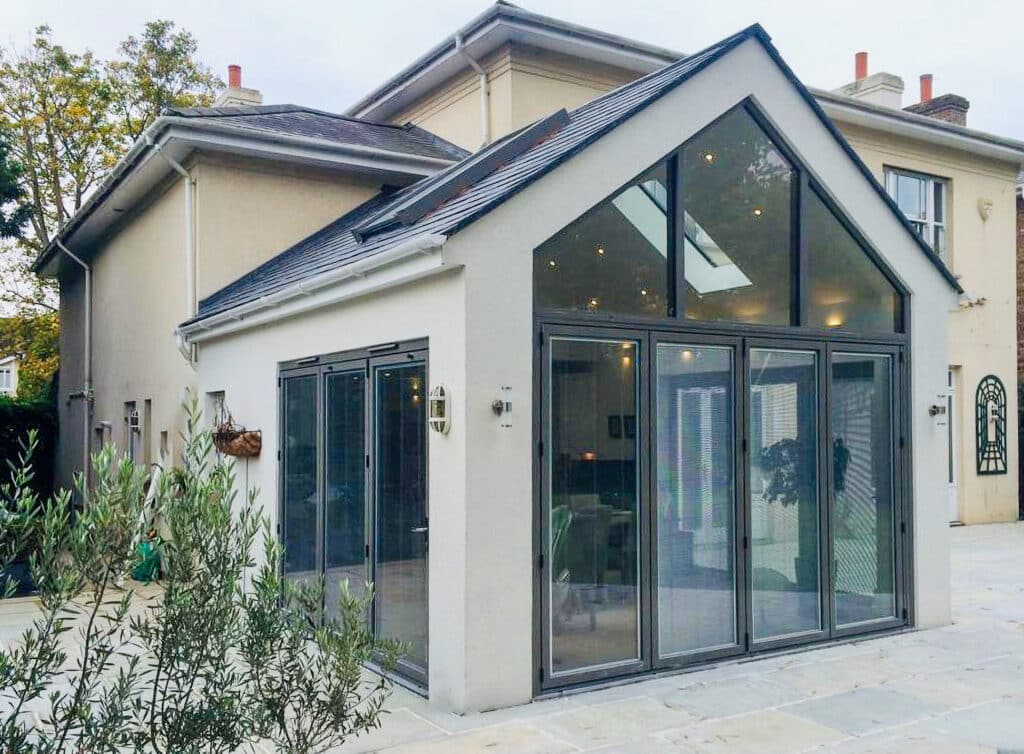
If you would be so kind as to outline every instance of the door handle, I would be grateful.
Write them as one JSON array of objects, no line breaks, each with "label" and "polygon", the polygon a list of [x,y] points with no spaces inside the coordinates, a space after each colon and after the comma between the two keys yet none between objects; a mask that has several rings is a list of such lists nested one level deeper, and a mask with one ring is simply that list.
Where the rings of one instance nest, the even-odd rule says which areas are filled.
[{"label": "door handle", "polygon": [[425,527],[415,527],[411,529],[411,533],[424,533],[428,531],[428,527],[424,526]]}]

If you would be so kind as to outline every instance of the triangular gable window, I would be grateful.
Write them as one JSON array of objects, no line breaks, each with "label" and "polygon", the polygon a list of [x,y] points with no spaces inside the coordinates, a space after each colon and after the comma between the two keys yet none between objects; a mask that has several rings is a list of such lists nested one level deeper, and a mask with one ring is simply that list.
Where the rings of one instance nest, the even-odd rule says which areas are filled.
[{"label": "triangular gable window", "polygon": [[688,320],[890,333],[901,332],[901,294],[846,224],[827,205],[795,159],[768,134],[752,104],[745,103],[722,116],[670,156],[542,244],[535,252],[534,287],[536,308],[646,317],[681,317]]},{"label": "triangular gable window", "polygon": [[808,300],[807,325],[814,327],[839,328],[862,332],[894,332],[899,326],[901,296],[860,244],[814,190],[810,190],[805,206]]},{"label": "triangular gable window", "polygon": [[682,192],[684,208],[684,275],[686,283],[685,318],[705,321],[720,320],[789,326],[792,320],[792,218],[796,173],[789,161],[744,108],[733,110],[688,142],[680,152],[682,168]]}]

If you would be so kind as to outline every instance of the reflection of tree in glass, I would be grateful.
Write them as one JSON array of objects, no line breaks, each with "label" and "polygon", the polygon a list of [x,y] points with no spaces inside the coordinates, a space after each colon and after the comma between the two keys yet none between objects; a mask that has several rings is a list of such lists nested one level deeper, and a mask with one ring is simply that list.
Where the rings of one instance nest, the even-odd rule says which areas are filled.
[{"label": "reflection of tree in glass", "polygon": [[[792,168],[775,146],[745,111],[739,110],[725,117],[717,124],[695,138],[685,149],[685,176],[684,187],[687,209],[710,234],[727,254],[750,246],[750,242],[766,232],[785,231],[781,240],[787,241],[791,201],[790,187]],[[741,223],[734,222],[741,215],[757,221]]]},{"label": "reflection of tree in glass", "polygon": [[803,491],[800,478],[801,444],[795,439],[785,438],[762,450],[760,461],[762,467],[768,472],[769,480],[764,496],[767,501],[780,503],[784,506],[800,503]]}]

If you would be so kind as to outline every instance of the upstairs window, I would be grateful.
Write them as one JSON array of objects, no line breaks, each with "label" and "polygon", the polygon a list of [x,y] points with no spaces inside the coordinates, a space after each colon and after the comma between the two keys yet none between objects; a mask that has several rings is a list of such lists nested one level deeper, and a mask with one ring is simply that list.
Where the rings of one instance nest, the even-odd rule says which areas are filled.
[{"label": "upstairs window", "polygon": [[944,179],[917,173],[891,168],[885,168],[885,185],[887,190],[916,231],[944,262],[948,263],[946,250],[947,184]]}]

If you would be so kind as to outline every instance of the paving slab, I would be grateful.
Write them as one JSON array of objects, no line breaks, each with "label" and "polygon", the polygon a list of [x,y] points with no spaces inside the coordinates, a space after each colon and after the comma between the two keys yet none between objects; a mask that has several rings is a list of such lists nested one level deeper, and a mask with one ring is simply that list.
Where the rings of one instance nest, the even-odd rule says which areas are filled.
[{"label": "paving slab", "polygon": [[786,712],[853,735],[862,735],[873,731],[903,724],[946,711],[944,706],[884,687],[878,686],[858,689],[827,697],[813,699],[787,706]]},{"label": "paving slab", "polygon": [[788,754],[839,741],[845,737],[841,731],[777,710],[766,710],[733,717],[707,721],[695,726],[677,731],[669,731],[664,735],[667,740],[697,754]]},{"label": "paving slab", "polygon": [[691,725],[697,722],[699,718],[687,711],[668,704],[663,700],[646,696],[585,706],[580,709],[540,718],[533,721],[538,727],[585,750],[622,743],[657,732]]},{"label": "paving slab", "polygon": [[472,754],[476,752],[487,752],[491,754],[555,754],[578,751],[576,747],[546,732],[526,723],[510,723],[427,741],[415,742],[388,749],[389,754]]}]

